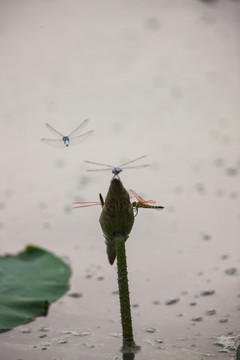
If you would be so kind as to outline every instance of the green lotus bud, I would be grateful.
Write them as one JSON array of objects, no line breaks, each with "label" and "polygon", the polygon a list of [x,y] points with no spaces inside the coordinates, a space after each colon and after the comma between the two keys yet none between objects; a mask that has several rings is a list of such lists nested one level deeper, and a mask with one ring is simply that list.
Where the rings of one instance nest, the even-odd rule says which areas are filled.
[{"label": "green lotus bud", "polygon": [[122,239],[123,238],[125,242],[128,238],[134,223],[134,218],[133,207],[130,201],[129,195],[127,191],[123,186],[121,181],[117,178],[113,178],[110,185],[100,217],[99,221],[106,241],[108,258],[111,265],[113,264],[116,257],[115,238],[117,235],[121,235]]}]

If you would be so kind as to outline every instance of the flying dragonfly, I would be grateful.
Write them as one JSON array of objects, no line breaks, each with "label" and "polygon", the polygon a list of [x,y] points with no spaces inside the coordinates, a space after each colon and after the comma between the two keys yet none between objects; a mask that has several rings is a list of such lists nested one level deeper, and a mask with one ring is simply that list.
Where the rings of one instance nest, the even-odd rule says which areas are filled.
[{"label": "flying dragonfly", "polygon": [[86,119],[75,129],[67,136],[65,136],[55,129],[50,125],[47,122],[46,125],[47,127],[50,132],[58,138],[56,139],[49,139],[43,138],[40,140],[47,144],[56,147],[62,147],[66,146],[67,148],[70,144],[72,145],[77,144],[81,142],[90,136],[93,132],[94,131],[89,131],[85,133],[81,134],[79,134],[85,127],[89,121],[90,120]]},{"label": "flying dragonfly", "polygon": [[105,168],[97,169],[89,169],[86,171],[93,171],[91,172],[100,171],[107,171],[111,170],[114,175],[114,177],[117,176],[118,178],[118,174],[124,170],[124,169],[141,168],[149,166],[149,165],[146,164],[133,166],[124,166],[139,160],[148,156],[149,155],[144,155],[135,159],[124,163],[116,167],[106,164],[98,163],[90,161],[86,161],[84,162],[88,163],[101,166],[105,166]]}]

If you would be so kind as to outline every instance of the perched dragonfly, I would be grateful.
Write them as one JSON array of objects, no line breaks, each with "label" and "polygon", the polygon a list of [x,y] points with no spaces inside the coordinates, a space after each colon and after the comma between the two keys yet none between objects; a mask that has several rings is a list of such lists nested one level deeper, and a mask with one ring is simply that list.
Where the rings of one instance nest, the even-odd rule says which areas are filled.
[{"label": "perched dragonfly", "polygon": [[[165,208],[162,206],[153,205],[151,204],[156,204],[156,201],[152,200],[145,200],[132,189],[130,189],[130,191],[138,201],[139,202],[134,201],[133,203],[132,201],[132,206],[136,211],[136,216],[138,212],[138,208],[148,208],[150,209],[161,210]],[[75,208],[79,208],[88,207],[99,205],[104,206],[104,202],[103,198],[101,194],[99,194],[100,200],[101,201],[85,202],[86,201],[79,202],[75,202],[72,204],[78,205],[80,206],[75,206]],[[129,197],[132,198],[133,196]]]},{"label": "perched dragonfly", "polygon": [[156,203],[156,201],[152,200],[145,200],[133,190],[131,188],[130,191],[138,201],[139,202],[133,202],[132,205],[136,212],[135,216],[136,216],[138,212],[138,208],[148,208],[158,210],[164,209],[165,208],[161,206],[151,205]]},{"label": "perched dragonfly", "polygon": [[90,161],[86,161],[84,162],[96,165],[105,166],[105,168],[97,169],[89,169],[86,171],[93,171],[91,172],[100,171],[107,171],[111,170],[114,175],[114,177],[117,176],[118,178],[118,174],[124,170],[124,169],[141,168],[149,166],[150,165],[143,164],[145,165],[129,166],[125,166],[141,159],[147,157],[147,155],[144,155],[135,159],[124,163],[116,167],[106,164],[98,163]]},{"label": "perched dragonfly", "polygon": [[41,141],[52,146],[57,147],[62,147],[66,146],[67,148],[70,144],[72,145],[77,144],[81,142],[90,136],[93,132],[94,131],[89,131],[85,133],[81,134],[79,134],[85,127],[89,120],[87,119],[86,119],[75,129],[67,136],[65,136],[55,129],[50,125],[47,122],[46,125],[49,131],[59,139],[50,139],[42,138]]}]

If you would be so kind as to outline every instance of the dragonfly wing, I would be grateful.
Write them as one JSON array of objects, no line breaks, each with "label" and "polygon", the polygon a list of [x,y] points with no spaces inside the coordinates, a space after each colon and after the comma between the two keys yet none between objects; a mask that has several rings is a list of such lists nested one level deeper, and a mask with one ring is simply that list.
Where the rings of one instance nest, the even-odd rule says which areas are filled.
[{"label": "dragonfly wing", "polygon": [[91,202],[87,201],[81,201],[79,202],[73,202],[73,204],[92,204],[99,205],[102,204],[98,201]]},{"label": "dragonfly wing", "polygon": [[74,129],[68,136],[68,137],[73,136],[77,136],[77,134],[79,134],[85,127],[89,121],[89,119],[84,120],[76,129]]},{"label": "dragonfly wing", "polygon": [[134,190],[130,189],[130,190],[137,200],[141,203],[145,205],[145,201],[141,196],[137,194]]},{"label": "dragonfly wing", "polygon": [[80,205],[78,206],[73,207],[75,208],[89,207],[92,206],[101,205],[101,202],[86,202],[82,201],[84,202],[75,202],[72,204],[76,205]]},{"label": "dragonfly wing", "polygon": [[51,133],[59,138],[59,136],[62,140],[63,136],[60,132],[55,129],[50,125],[48,123],[44,124],[46,125],[48,129]]},{"label": "dragonfly wing", "polygon": [[87,169],[88,172],[92,172],[103,171],[109,171],[112,169],[110,168],[103,168],[99,169]]},{"label": "dragonfly wing", "polygon": [[142,156],[137,158],[133,160],[126,162],[123,164],[119,165],[119,167],[121,167],[131,163],[139,160],[148,156],[149,155],[144,155]]},{"label": "dragonfly wing", "polygon": [[101,205],[100,201],[99,203],[84,205],[76,206],[73,208],[78,208],[89,207],[99,205]]},{"label": "dragonfly wing", "polygon": [[110,165],[106,164],[99,163],[90,161],[86,161],[86,159],[84,162],[96,165],[105,166],[110,168],[113,169],[114,167]]},{"label": "dragonfly wing", "polygon": [[142,165],[130,166],[126,166],[120,167],[123,169],[129,169],[142,168],[150,166],[148,164],[144,164]]},{"label": "dragonfly wing", "polygon": [[50,139],[42,138],[41,141],[51,146],[61,148],[67,147],[66,146],[63,141],[64,140]]},{"label": "dragonfly wing", "polygon": [[69,143],[70,145],[74,145],[79,143],[83,141],[89,137],[93,132],[94,131],[90,131],[88,132],[75,137],[70,137],[69,139]]},{"label": "dragonfly wing", "polygon": [[132,189],[130,190],[137,200],[144,205],[154,204],[157,202],[153,200],[145,200],[133,190]]},{"label": "dragonfly wing", "polygon": [[72,204],[76,205],[80,205],[78,206],[73,207],[75,208],[89,207],[92,206],[101,205],[101,202],[97,201],[91,202],[85,201],[81,201],[79,202],[75,202]]}]

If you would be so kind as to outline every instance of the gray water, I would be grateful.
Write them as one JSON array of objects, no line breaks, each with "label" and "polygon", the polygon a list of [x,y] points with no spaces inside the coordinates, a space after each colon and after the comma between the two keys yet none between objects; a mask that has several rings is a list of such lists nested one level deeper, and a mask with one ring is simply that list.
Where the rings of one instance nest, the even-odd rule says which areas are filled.
[{"label": "gray water", "polygon": [[[46,248],[69,263],[73,271],[69,292],[51,307],[48,316],[0,335],[1,359],[74,359],[121,359],[121,332],[116,267],[108,264],[104,241],[99,223],[100,207],[72,210],[73,201],[98,201],[99,192],[106,196],[112,172],[92,173],[85,171],[92,167],[82,162],[86,160],[117,165],[147,153],[149,168],[126,170],[120,176],[126,189],[133,189],[147,200],[152,199],[166,208],[160,212],[148,209],[140,209],[127,245],[129,281],[135,342],[143,348],[134,359],[225,359],[234,358],[239,334],[240,315],[239,260],[239,234],[240,214],[239,201],[240,143],[239,126],[240,24],[240,3],[236,1],[121,1],[24,1],[18,2],[1,2],[0,42],[1,46],[0,119],[1,142],[0,233],[1,254],[18,252],[30,243]],[[65,134],[69,133],[86,118],[90,119],[87,129],[96,131],[85,143],[62,149],[54,148],[40,142],[41,137],[52,137],[43,123],[49,123]]]}]

